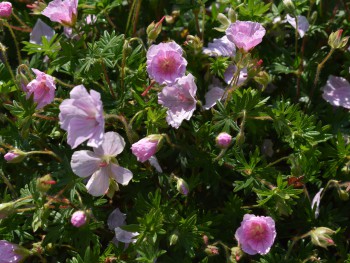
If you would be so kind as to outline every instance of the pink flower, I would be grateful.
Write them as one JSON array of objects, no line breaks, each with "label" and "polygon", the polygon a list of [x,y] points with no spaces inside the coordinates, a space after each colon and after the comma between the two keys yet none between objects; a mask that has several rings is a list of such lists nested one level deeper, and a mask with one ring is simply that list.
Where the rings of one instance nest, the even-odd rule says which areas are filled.
[{"label": "pink flower", "polygon": [[73,226],[78,228],[86,224],[87,220],[87,217],[85,212],[80,210],[73,213],[71,219],[71,223]]},{"label": "pink flower", "polygon": [[[233,78],[235,71],[236,73],[237,68],[235,65],[231,65],[230,64],[224,73],[224,79],[227,84],[230,84]],[[242,68],[244,69],[241,69],[237,83],[237,85],[241,85],[243,83],[248,79],[248,75],[247,68]]]},{"label": "pink flower", "polygon": [[0,259],[0,263],[10,263],[8,262],[15,263],[20,262],[26,258],[29,254],[29,251],[24,248],[23,248],[16,244],[11,243],[5,240],[0,240],[0,255],[1,255]]},{"label": "pink flower", "polygon": [[235,237],[239,243],[245,253],[252,255],[259,254],[263,255],[268,253],[270,249],[274,242],[276,236],[275,223],[271,217],[257,216],[249,214],[245,214],[240,226],[235,233]]},{"label": "pink flower", "polygon": [[322,97],[333,106],[340,106],[345,108],[350,109],[350,86],[349,82],[345,79],[341,77],[331,76],[330,75],[328,79],[326,85],[322,88],[323,92],[323,93]]},{"label": "pink flower", "polygon": [[12,12],[12,4],[9,2],[1,2],[0,5],[0,17],[3,18],[7,18],[11,16]]},{"label": "pink flower", "polygon": [[232,141],[232,136],[229,134],[225,132],[223,132],[219,134],[216,138],[216,143],[218,147],[225,149],[229,147]]},{"label": "pink flower", "polygon": [[[298,29],[297,29],[299,34],[302,39],[303,37],[308,30],[309,28],[309,22],[308,22],[306,17],[304,16],[297,16],[298,24]],[[287,13],[286,19],[289,24],[294,28],[296,28],[296,21],[295,17],[292,17],[288,14]]]},{"label": "pink flower", "polygon": [[36,69],[32,69],[32,71],[36,74],[36,78],[30,81],[26,87],[27,96],[26,96],[28,100],[32,94],[34,100],[37,104],[36,109],[40,109],[49,104],[54,100],[55,96],[55,88],[56,90],[55,82],[53,77],[42,72]]},{"label": "pink flower", "polygon": [[65,26],[71,27],[75,24],[77,16],[77,14],[78,0],[54,0],[42,11],[41,15],[42,14],[50,19],[51,21],[60,23]]},{"label": "pink flower", "polygon": [[249,21],[237,21],[234,23],[230,24],[226,31],[227,38],[236,45],[237,48],[243,48],[246,52],[250,50],[256,46],[261,43],[266,31],[261,24]]},{"label": "pink flower", "polygon": [[150,159],[156,153],[158,149],[158,145],[163,136],[160,135],[151,135],[144,138],[133,144],[132,145],[131,149],[133,154],[136,156],[138,161],[143,162]]},{"label": "pink flower", "polygon": [[100,196],[106,193],[109,189],[110,179],[113,179],[123,185],[127,185],[132,178],[132,172],[129,170],[118,165],[115,159],[116,156],[122,152],[125,146],[125,141],[117,132],[107,132],[104,136],[101,147],[93,148],[93,151],[83,150],[74,152],[71,162],[71,166],[74,173],[80,177],[86,178],[92,175],[87,184],[87,192],[94,196]]},{"label": "pink flower", "polygon": [[70,99],[65,99],[59,107],[60,111],[59,117],[61,128],[68,132],[67,142],[73,149],[88,139],[87,145],[93,147],[98,147],[102,142],[104,134],[104,119],[102,102],[99,93],[91,89],[90,95],[82,84],[78,86],[74,87],[70,93]]},{"label": "pink flower", "polygon": [[197,87],[194,81],[194,78],[192,74],[188,74],[188,75],[178,79],[176,83],[171,86],[165,87],[158,95],[158,103],[168,108],[166,120],[167,120],[168,124],[177,129],[181,124],[184,119],[189,120],[193,113],[196,108],[196,101],[195,96],[197,89]]},{"label": "pink flower", "polygon": [[169,42],[167,43],[161,43],[157,45],[152,45],[149,49],[147,53],[147,71],[150,77],[160,84],[170,84],[174,83],[177,78],[184,76],[187,64],[187,62],[182,56],[183,51],[179,45],[174,42]]},{"label": "pink flower", "polygon": [[207,48],[203,48],[203,53],[208,55],[211,56],[217,56],[234,57],[236,53],[236,48],[234,44],[230,41],[228,40],[227,36],[223,36],[223,37],[218,39],[214,39],[212,43],[209,43]]}]

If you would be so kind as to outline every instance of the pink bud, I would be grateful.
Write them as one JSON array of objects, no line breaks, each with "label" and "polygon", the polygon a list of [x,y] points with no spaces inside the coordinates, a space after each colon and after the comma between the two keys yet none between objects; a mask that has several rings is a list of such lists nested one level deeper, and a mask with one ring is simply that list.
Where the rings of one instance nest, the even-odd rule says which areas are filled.
[{"label": "pink bud", "polygon": [[9,152],[4,155],[4,159],[9,162],[13,160],[14,159],[19,156],[19,155],[13,152]]},{"label": "pink bud", "polygon": [[73,226],[78,228],[84,225],[87,221],[87,217],[85,212],[80,210],[81,211],[78,211],[74,212],[71,218],[71,222]]},{"label": "pink bud", "polygon": [[216,143],[218,147],[225,149],[229,147],[232,141],[232,136],[225,132],[223,132],[219,134],[216,139]]},{"label": "pink bud", "polygon": [[12,4],[9,2],[1,2],[0,5],[0,17],[3,18],[9,18],[11,16],[12,12]]}]

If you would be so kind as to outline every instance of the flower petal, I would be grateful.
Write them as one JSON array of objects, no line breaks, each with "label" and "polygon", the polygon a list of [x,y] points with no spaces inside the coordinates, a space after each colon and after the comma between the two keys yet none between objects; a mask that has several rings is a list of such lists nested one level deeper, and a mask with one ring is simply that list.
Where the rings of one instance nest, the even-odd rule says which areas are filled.
[{"label": "flower petal", "polygon": [[99,155],[104,155],[115,156],[121,153],[123,150],[125,146],[125,142],[122,136],[115,132],[108,132],[104,134],[104,138],[102,144],[98,148],[94,148],[94,152]]},{"label": "flower petal", "polygon": [[87,177],[91,175],[99,169],[100,157],[95,154],[94,152],[86,150],[82,150],[80,151],[76,151],[72,156],[71,163],[71,167],[74,173],[80,177]]},{"label": "flower petal", "polygon": [[94,196],[99,196],[103,195],[108,191],[109,185],[109,179],[108,172],[105,166],[97,171],[96,171],[89,180],[87,185],[86,186],[88,193],[89,193]]},{"label": "flower petal", "polygon": [[112,163],[110,165],[111,172],[111,176],[119,183],[123,185],[127,185],[131,179],[132,179],[133,175],[131,171],[125,168]]}]

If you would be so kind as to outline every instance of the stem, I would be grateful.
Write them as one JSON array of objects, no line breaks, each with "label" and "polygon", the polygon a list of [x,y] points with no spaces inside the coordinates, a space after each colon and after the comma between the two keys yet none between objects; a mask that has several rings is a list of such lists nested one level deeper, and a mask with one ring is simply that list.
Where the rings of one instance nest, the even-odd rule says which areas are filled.
[{"label": "stem", "polygon": [[115,29],[118,28],[116,26],[111,19],[107,12],[104,12],[106,19],[111,26]]},{"label": "stem", "polygon": [[116,96],[113,90],[113,88],[110,80],[108,76],[106,68],[104,63],[101,59],[101,63],[105,79],[107,83],[111,94],[114,99],[116,98]]},{"label": "stem", "polygon": [[273,162],[269,163],[266,167],[269,167],[274,165],[284,160],[290,159],[289,158],[289,156],[284,156],[286,157],[283,157]]},{"label": "stem", "polygon": [[221,150],[219,154],[214,160],[215,161],[216,161],[223,157],[225,153],[227,150],[228,149],[221,149]]},{"label": "stem", "polygon": [[52,156],[60,162],[62,162],[62,159],[55,154],[55,153],[51,151],[46,150],[44,151],[33,151],[27,152],[27,156],[35,154],[41,154],[50,155]]},{"label": "stem", "polygon": [[52,117],[39,114],[35,113],[32,115],[32,116],[43,119],[53,121],[57,121],[60,120],[56,117]]},{"label": "stem", "polygon": [[195,24],[196,30],[199,36],[201,36],[199,21],[198,15],[199,11],[197,9],[193,11],[195,16]]},{"label": "stem", "polygon": [[59,84],[66,87],[70,88],[74,88],[75,86],[76,85],[69,84],[64,82],[57,78],[55,78],[55,81]]},{"label": "stem", "polygon": [[4,46],[0,43],[0,50],[3,57],[3,61],[4,61],[7,68],[10,74],[15,86],[18,88],[17,85],[15,77],[12,71],[12,69],[8,62],[7,56],[6,53],[6,47]]},{"label": "stem", "polygon": [[32,29],[28,28],[24,28],[12,25],[9,25],[12,29],[23,32],[28,32],[28,33],[32,32]]},{"label": "stem", "polygon": [[133,132],[126,120],[124,116],[122,116],[114,114],[106,114],[105,117],[105,119],[112,119],[112,118],[117,120],[121,122],[123,125],[125,129],[127,137],[130,143],[131,144],[132,144],[134,140],[133,139]]},{"label": "stem", "polygon": [[310,102],[313,95],[313,94],[317,85],[321,71],[323,68],[328,59],[330,58],[333,53],[335,49],[333,47],[328,54],[323,60],[322,62],[318,64],[316,74],[314,81],[314,84],[310,94]]},{"label": "stem", "polygon": [[125,34],[127,34],[130,24],[132,15],[133,13],[133,11],[135,7],[137,0],[134,0],[132,4],[131,8],[129,12],[127,23],[126,27]]},{"label": "stem", "polygon": [[295,16],[296,27],[295,30],[295,56],[297,59],[298,55],[298,19],[296,15]]},{"label": "stem", "polygon": [[8,29],[14,41],[14,42],[16,49],[18,61],[18,64],[21,64],[22,59],[21,56],[19,46],[15,35],[11,27],[8,23],[9,22],[5,21],[4,24]]},{"label": "stem", "polygon": [[4,182],[7,186],[11,192],[13,197],[15,198],[19,197],[18,196],[13,186],[6,176],[5,175],[1,169],[0,171],[0,175]]},{"label": "stem", "polygon": [[25,25],[25,21],[24,23],[14,12],[12,12],[12,16],[23,26],[31,30],[32,31],[30,27],[26,24]]},{"label": "stem", "polygon": [[135,12],[133,22],[133,33],[132,35],[134,36],[136,32],[136,29],[139,17],[139,14],[141,6],[142,0],[138,0],[135,10]]}]

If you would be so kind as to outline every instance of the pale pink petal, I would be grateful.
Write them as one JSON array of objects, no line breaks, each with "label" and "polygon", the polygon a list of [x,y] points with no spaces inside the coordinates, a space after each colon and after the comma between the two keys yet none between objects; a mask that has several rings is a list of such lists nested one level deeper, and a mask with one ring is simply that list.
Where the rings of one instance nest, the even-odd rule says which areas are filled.
[{"label": "pale pink petal", "polygon": [[99,165],[101,161],[99,156],[97,156],[94,152],[86,150],[80,150],[82,151],[77,151],[73,153],[71,161],[71,166],[74,173],[80,177],[86,177],[90,176],[96,171],[99,169]]},{"label": "pale pink petal", "polygon": [[135,243],[137,240],[133,238],[139,235],[139,233],[137,232],[129,232],[124,230],[119,227],[115,228],[115,235],[116,239],[120,242],[127,243]]},{"label": "pale pink petal", "polygon": [[[297,16],[298,24],[298,29],[297,29],[299,34],[302,39],[307,31],[308,31],[309,27],[309,22],[308,22],[306,17],[304,16]],[[296,28],[296,21],[295,17],[292,17],[288,14],[287,13],[286,19],[289,24],[292,25],[293,28]]]},{"label": "pale pink petal", "polygon": [[94,196],[99,196],[103,195],[108,191],[109,187],[109,180],[108,171],[105,166],[101,168],[95,172],[89,180],[86,186],[88,193]]},{"label": "pale pink petal", "polygon": [[104,138],[102,143],[98,148],[94,148],[94,152],[102,156],[103,155],[115,156],[121,153],[123,150],[125,146],[125,142],[122,136],[115,132],[108,132],[104,134]]},{"label": "pale pink petal", "polygon": [[79,118],[72,118],[69,125],[68,130],[67,142],[71,147],[73,149],[94,135],[95,121],[93,120],[86,120]]},{"label": "pale pink petal", "polygon": [[40,45],[42,44],[42,39],[43,35],[49,42],[51,40],[55,33],[55,30],[53,29],[45,23],[39,18],[35,24],[30,35],[30,43],[32,43]]},{"label": "pale pink petal", "polygon": [[349,82],[345,79],[341,77],[338,77],[330,75],[325,86],[323,88],[322,87],[323,93],[322,97],[328,102],[332,105],[336,106],[340,106],[345,108],[350,109],[350,86]]},{"label": "pale pink petal", "polygon": [[108,229],[113,230],[118,227],[122,226],[126,224],[125,219],[126,221],[126,214],[122,213],[119,208],[116,208],[116,209],[112,211],[107,220]]},{"label": "pale pink petal", "polygon": [[132,179],[133,175],[131,171],[125,168],[112,163],[110,165],[111,173],[111,177],[112,177],[119,183],[123,185],[127,185],[131,179]]},{"label": "pale pink petal", "polygon": [[207,48],[203,48],[203,53],[208,55],[211,56],[217,56],[234,57],[236,54],[236,48],[234,44],[230,41],[228,40],[227,36],[223,36],[222,38],[216,39],[214,38],[213,42],[208,44],[208,46]]}]

